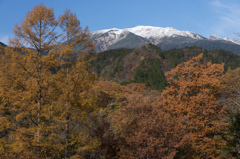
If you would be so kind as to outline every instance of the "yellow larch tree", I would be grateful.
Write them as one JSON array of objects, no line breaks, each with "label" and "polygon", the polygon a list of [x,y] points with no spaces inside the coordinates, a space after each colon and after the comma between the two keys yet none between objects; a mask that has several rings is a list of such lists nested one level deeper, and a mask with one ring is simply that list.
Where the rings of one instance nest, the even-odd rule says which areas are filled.
[{"label": "yellow larch tree", "polygon": [[0,85],[1,91],[0,95],[2,100],[1,107],[1,111],[6,111],[7,109],[11,117],[11,127],[8,127],[9,131],[9,148],[12,153],[26,153],[30,151],[39,155],[41,151],[45,151],[42,148],[44,143],[49,135],[51,130],[51,116],[50,116],[52,109],[51,102],[48,96],[49,81],[52,73],[51,70],[56,66],[57,60],[54,50],[58,36],[54,31],[58,24],[57,20],[55,18],[53,9],[50,9],[43,5],[38,5],[26,14],[25,19],[18,25],[16,25],[14,30],[15,37],[10,40],[10,47],[5,49],[5,54],[1,60],[4,61],[0,70]]},{"label": "yellow larch tree", "polygon": [[[81,131],[74,129],[77,124],[83,130],[82,123],[86,116],[90,113],[95,110],[96,106],[94,103],[94,93],[90,93],[89,89],[90,90],[96,80],[96,75],[88,70],[88,61],[92,59],[92,54],[95,48],[94,43],[90,40],[88,28],[82,29],[76,15],[68,10],[66,10],[64,14],[59,16],[59,25],[62,30],[62,43],[58,44],[59,63],[59,67],[61,68],[54,76],[52,83],[52,96],[54,99],[53,105],[57,109],[55,113],[59,114],[55,116],[55,120],[59,122],[59,127],[64,135],[65,136],[60,138],[66,142],[60,146],[59,144],[61,150],[64,149],[64,158],[66,159],[75,154],[75,158],[78,154],[78,150],[81,151],[81,147],[86,150],[92,149],[98,145],[98,142],[93,139],[86,137],[88,133],[82,133],[86,130]],[[77,144],[82,140],[87,143],[81,143],[81,146]],[[72,147],[71,151],[68,147]],[[89,142],[91,144],[86,144]],[[87,140],[91,140],[91,142]]]},{"label": "yellow larch tree", "polygon": [[[59,19],[55,19],[53,9],[50,9],[43,5],[40,5],[33,8],[33,10],[27,13],[25,18],[20,25],[16,25],[14,31],[15,37],[10,40],[10,46],[5,49],[5,53],[1,58],[2,62],[0,72],[0,96],[1,100],[0,107],[0,119],[5,122],[0,127],[0,132],[7,132],[7,138],[1,138],[1,142],[0,150],[11,152],[15,154],[30,155],[36,155],[40,157],[50,156],[54,158],[66,158],[73,157],[78,158],[82,152],[92,150],[99,145],[98,141],[88,135],[88,130],[83,128],[87,126],[89,119],[87,119],[97,106],[95,93],[92,87],[96,79],[96,75],[88,70],[89,60],[91,60],[94,49],[94,43],[90,40],[88,28],[82,29],[76,15],[67,10]],[[59,30],[61,34],[57,34],[55,30]]]}]

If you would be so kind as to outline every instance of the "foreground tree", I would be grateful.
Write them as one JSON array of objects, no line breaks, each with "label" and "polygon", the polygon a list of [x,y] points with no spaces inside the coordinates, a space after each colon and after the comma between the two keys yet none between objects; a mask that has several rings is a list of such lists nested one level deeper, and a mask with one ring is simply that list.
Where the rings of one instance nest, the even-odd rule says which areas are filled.
[{"label": "foreground tree", "polygon": [[225,107],[219,103],[220,83],[219,79],[222,74],[224,69],[222,64],[212,64],[211,62],[205,63],[203,59],[203,54],[200,55],[178,66],[165,74],[168,81],[170,85],[170,87],[163,91],[162,96],[163,100],[162,106],[166,111],[170,113],[174,116],[182,119],[186,133],[190,133],[194,142],[194,147],[202,158],[214,157],[219,154],[220,150],[219,151],[220,146],[226,144],[222,138],[215,137],[217,134],[226,133],[227,120],[225,116],[226,112]]},{"label": "foreground tree", "polygon": [[[1,69],[1,95],[3,103],[2,104],[3,106],[7,105],[9,110],[15,118],[12,122],[13,126],[9,135],[14,140],[13,144],[14,152],[21,152],[29,149],[36,148],[39,154],[43,145],[41,143],[49,133],[49,119],[50,121],[49,111],[51,111],[51,105],[47,95],[49,78],[51,74],[51,68],[55,67],[56,59],[53,50],[55,44],[55,41],[58,36],[54,31],[57,25],[57,21],[55,19],[53,9],[49,9],[42,5],[40,5],[33,8],[33,10],[27,13],[24,21],[22,21],[20,25],[16,25],[14,31],[15,37],[10,40],[10,47],[6,49],[6,54],[1,61],[5,62]],[[31,46],[31,49],[27,48]]]},{"label": "foreground tree", "polygon": [[[68,148],[72,147],[71,151],[72,155],[81,153],[83,148],[85,150],[94,149],[87,143],[92,142],[97,145],[97,141],[91,139],[81,122],[86,121],[85,117],[96,107],[94,93],[88,91],[94,83],[96,76],[88,70],[88,65],[89,55],[94,51],[94,45],[89,39],[89,34],[87,28],[82,30],[76,16],[68,11],[57,20],[55,19],[53,9],[49,9],[42,5],[34,7],[32,11],[28,12],[24,20],[20,25],[16,25],[14,30],[15,38],[10,40],[10,47],[5,49],[5,55],[1,57],[2,62],[0,72],[0,97],[2,101],[0,104],[0,119],[5,122],[1,126],[1,132],[7,133],[6,138],[1,138],[1,146],[3,153],[9,150],[14,154],[22,154],[26,156],[36,155],[43,158],[49,156],[56,158],[69,157]],[[62,30],[61,35],[54,32],[58,26],[61,28],[57,30]],[[79,45],[80,51],[74,48]],[[65,137],[61,137],[64,131]],[[69,135],[71,129],[73,133]],[[59,42],[65,42],[60,45]],[[65,143],[61,144],[64,139]]]},{"label": "foreground tree", "polygon": [[[78,20],[76,15],[72,13],[67,9],[64,14],[59,17],[59,25],[62,30],[62,34],[61,39],[64,43],[59,44],[60,52],[60,64],[61,70],[56,73],[55,77],[53,82],[57,85],[54,85],[55,93],[58,89],[58,93],[57,105],[61,114],[61,119],[57,120],[65,124],[65,158],[68,158],[69,137],[70,130],[77,125],[72,123],[80,124],[76,120],[80,118],[85,118],[82,115],[90,113],[90,110],[93,110],[93,106],[90,101],[91,99],[91,95],[87,94],[88,90],[92,87],[96,79],[96,75],[88,70],[88,60],[90,60],[94,49],[94,45],[92,41],[90,41],[88,29],[87,26],[83,31],[80,25],[80,21]],[[88,97],[89,101],[87,101],[87,95]]]}]

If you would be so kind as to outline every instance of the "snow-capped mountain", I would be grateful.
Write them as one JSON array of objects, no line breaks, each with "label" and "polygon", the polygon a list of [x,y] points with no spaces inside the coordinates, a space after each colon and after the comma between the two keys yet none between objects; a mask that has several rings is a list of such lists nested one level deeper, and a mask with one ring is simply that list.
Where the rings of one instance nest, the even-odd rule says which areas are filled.
[{"label": "snow-capped mountain", "polygon": [[240,42],[236,40],[229,38],[221,38],[216,35],[211,35],[208,39],[198,34],[194,33],[190,31],[180,31],[171,27],[161,28],[163,27],[143,26],[140,25],[135,27],[122,29],[114,28],[102,30],[95,31],[91,32],[91,39],[96,42],[96,51],[99,52],[104,51],[109,49],[122,48],[135,48],[140,45],[150,43],[154,44],[158,46],[163,50],[174,48],[181,48],[187,46],[191,46],[195,45],[207,49],[223,49],[228,48],[229,51],[237,50],[240,49]]},{"label": "snow-capped mountain", "polygon": [[223,40],[232,42],[237,44],[240,45],[240,41],[230,38],[226,37],[224,38],[223,39]]},{"label": "snow-capped mountain", "polygon": [[175,36],[177,35],[180,36],[190,37],[194,39],[202,39],[202,37],[201,36],[196,34],[189,31],[180,31],[175,29],[171,27],[162,28],[162,27],[144,26],[137,26],[137,27],[126,29],[129,31],[139,36],[146,38],[159,38]]},{"label": "snow-capped mountain", "polygon": [[218,36],[214,34],[208,37],[210,38],[207,39],[212,40],[221,40],[223,39]]},{"label": "snow-capped mountain", "polygon": [[167,28],[148,26],[142,26],[141,25],[131,28],[119,29],[115,28],[103,30],[96,31],[92,32],[92,35],[108,33],[115,34],[116,36],[117,37],[124,33],[126,33],[130,32],[141,37],[149,39],[152,38],[156,38],[160,39],[164,37],[178,36],[182,36],[189,37],[195,39],[203,39],[203,37],[195,33],[188,31],[180,31],[175,29],[171,27],[165,27]]},{"label": "snow-capped mountain", "polygon": [[214,34],[212,35],[207,39],[212,40],[222,40],[229,41],[236,44],[240,45],[240,41],[238,41],[238,40],[226,37],[225,38],[221,38],[218,36]]}]

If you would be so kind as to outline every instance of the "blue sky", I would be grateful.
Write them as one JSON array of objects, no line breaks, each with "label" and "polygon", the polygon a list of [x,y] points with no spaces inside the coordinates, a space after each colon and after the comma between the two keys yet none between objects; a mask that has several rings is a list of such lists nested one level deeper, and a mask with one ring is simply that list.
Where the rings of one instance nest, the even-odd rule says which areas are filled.
[{"label": "blue sky", "polygon": [[237,33],[240,33],[240,0],[0,0],[0,41],[6,43],[7,43],[9,36],[13,36],[13,29],[15,24],[19,24],[21,20],[23,20],[26,13],[32,9],[36,5],[43,4],[49,7],[54,7],[55,15],[58,16],[68,9],[76,13],[81,23],[82,27],[89,26],[90,31],[113,28],[120,28],[118,29],[134,27],[138,25],[146,25],[162,27],[173,27],[178,30],[186,31],[186,30],[194,32],[206,37],[210,36],[211,34],[215,34],[223,38],[223,37],[238,38]]}]

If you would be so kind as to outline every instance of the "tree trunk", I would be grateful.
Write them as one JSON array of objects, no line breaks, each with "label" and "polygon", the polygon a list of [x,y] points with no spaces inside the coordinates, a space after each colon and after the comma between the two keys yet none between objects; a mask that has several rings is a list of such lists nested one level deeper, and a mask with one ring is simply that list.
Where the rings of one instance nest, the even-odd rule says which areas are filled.
[{"label": "tree trunk", "polygon": [[[38,142],[38,157],[40,154],[40,150],[41,152],[40,147],[40,122],[41,122],[40,119],[41,103],[41,84],[40,86],[41,78],[41,63],[39,63],[38,68],[38,84],[39,88],[38,93],[38,113],[37,115],[38,119],[37,123],[38,125],[37,132],[38,140],[37,138]],[[42,20],[40,20],[40,34],[39,36],[40,40],[38,52],[38,56],[41,58],[42,41]]]},{"label": "tree trunk", "polygon": [[[41,88],[39,88],[38,93],[38,106],[37,121],[38,126],[37,131],[37,140],[38,144],[37,142],[38,146],[38,155],[40,155],[40,127],[39,129],[40,125],[40,121],[41,122],[40,118],[41,104]],[[38,83],[40,87],[40,82],[41,78],[40,74],[41,70],[41,66],[39,63],[39,68],[38,72],[39,70],[38,74],[39,72]]]},{"label": "tree trunk", "polygon": [[[66,122],[65,137],[65,159],[68,159],[68,147],[69,133],[69,114],[67,114],[66,118]],[[68,89],[69,87],[69,83],[68,79],[69,73],[69,69],[67,65],[67,84],[66,82]],[[69,93],[68,91],[68,95],[67,99],[68,97],[67,101],[68,100],[66,104],[67,104],[67,112],[69,109],[70,104],[69,101]],[[69,92],[69,89],[68,90]]]},{"label": "tree trunk", "polygon": [[66,120],[66,124],[65,137],[65,159],[68,159],[68,147],[69,133],[69,118],[67,115]]}]

